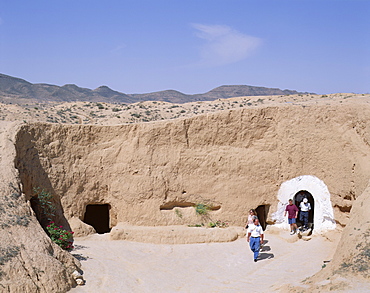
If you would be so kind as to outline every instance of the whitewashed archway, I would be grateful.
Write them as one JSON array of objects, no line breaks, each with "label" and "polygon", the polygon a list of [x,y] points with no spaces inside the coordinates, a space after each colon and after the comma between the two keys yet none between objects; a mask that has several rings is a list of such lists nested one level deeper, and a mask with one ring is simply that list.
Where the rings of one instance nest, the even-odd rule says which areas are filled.
[{"label": "whitewashed archway", "polygon": [[335,223],[332,205],[331,203],[329,190],[323,181],[314,176],[308,175],[303,175],[282,183],[277,196],[279,200],[277,210],[272,216],[276,226],[286,229],[289,229],[287,217],[284,217],[284,212],[289,199],[293,199],[296,193],[302,190],[308,191],[314,197],[314,233],[321,233],[326,231],[335,229],[336,225]]}]

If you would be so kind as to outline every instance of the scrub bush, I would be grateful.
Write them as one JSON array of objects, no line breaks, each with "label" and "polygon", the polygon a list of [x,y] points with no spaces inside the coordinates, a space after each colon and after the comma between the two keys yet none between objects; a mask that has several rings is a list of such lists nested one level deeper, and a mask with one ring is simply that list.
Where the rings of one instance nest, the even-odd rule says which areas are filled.
[{"label": "scrub bush", "polygon": [[74,248],[72,244],[73,244],[73,232],[68,231],[63,229],[62,225],[58,227],[54,222],[50,222],[50,223],[46,228],[47,233],[53,242],[60,246],[61,248],[65,250],[70,251]]},{"label": "scrub bush", "polygon": [[205,215],[207,214],[209,209],[211,208],[205,204],[199,203],[194,206],[195,208],[196,214],[201,215]]},{"label": "scrub bush", "polygon": [[[69,251],[73,250],[73,232],[68,231],[63,229],[63,226],[58,226],[51,220],[55,215],[56,208],[52,200],[52,195],[48,192],[42,189],[38,188],[34,188],[34,192],[37,194],[37,198],[39,202],[41,208],[41,212],[44,219],[47,219],[47,225],[43,227],[45,231],[52,241],[58,245],[63,249]],[[42,220],[40,225],[44,226],[41,223],[45,224]]]}]

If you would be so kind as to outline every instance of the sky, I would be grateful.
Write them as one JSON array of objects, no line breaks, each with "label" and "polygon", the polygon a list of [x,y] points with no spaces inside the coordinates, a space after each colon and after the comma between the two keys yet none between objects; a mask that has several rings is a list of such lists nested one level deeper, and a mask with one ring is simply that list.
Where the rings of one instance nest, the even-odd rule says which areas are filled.
[{"label": "sky", "polygon": [[71,84],[93,89],[103,85],[124,93],[145,93],[171,89],[188,94],[203,93],[222,85],[251,85],[325,94],[342,92],[351,93],[370,93],[370,1],[364,0],[202,0],[53,0],[0,0],[0,73],[21,78],[33,83],[45,83],[58,85]]}]

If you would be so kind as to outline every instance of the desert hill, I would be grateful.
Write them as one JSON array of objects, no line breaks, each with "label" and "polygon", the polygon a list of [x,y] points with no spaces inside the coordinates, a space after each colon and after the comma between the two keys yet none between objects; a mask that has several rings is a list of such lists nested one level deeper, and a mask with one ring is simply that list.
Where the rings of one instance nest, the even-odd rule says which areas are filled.
[{"label": "desert hill", "polygon": [[190,95],[173,90],[168,90],[151,93],[141,94],[126,94],[113,90],[106,86],[101,86],[93,90],[79,87],[73,84],[68,84],[63,86],[59,86],[46,84],[33,84],[22,79],[9,76],[4,74],[0,74],[0,102],[7,103],[14,102],[23,104],[33,102],[72,102],[81,101],[96,102],[119,103],[131,103],[147,101],[163,101],[171,103],[184,103],[198,101],[210,101],[218,99],[223,99],[240,96],[286,95],[293,94],[302,94],[292,90],[282,90],[275,88],[270,88],[241,85],[228,85],[218,87],[206,93]]}]

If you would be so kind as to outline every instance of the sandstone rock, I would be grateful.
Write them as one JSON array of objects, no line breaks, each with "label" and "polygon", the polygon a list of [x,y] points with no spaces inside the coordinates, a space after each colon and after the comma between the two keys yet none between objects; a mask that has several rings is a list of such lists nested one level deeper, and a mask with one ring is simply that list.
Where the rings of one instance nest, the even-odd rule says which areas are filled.
[{"label": "sandstone rock", "polygon": [[34,292],[66,292],[74,285],[74,281],[70,274],[74,270],[80,266],[79,262],[67,252],[64,251],[58,246],[52,242],[41,227],[20,189],[20,183],[18,173],[14,166],[15,153],[14,142],[14,137],[18,128],[18,124],[0,121],[0,169],[5,171],[0,172],[0,270],[0,292],[17,292],[21,293]]},{"label": "sandstone rock", "polygon": [[335,254],[330,266],[331,271],[341,274],[361,275],[366,278],[370,278],[370,196],[370,184],[363,193],[355,202],[351,211],[350,221],[344,229]]},{"label": "sandstone rock", "polygon": [[71,228],[74,233],[74,236],[79,237],[81,237],[89,235],[96,233],[95,229],[91,226],[83,222],[79,219],[75,217],[73,217],[68,221],[69,223]]}]

